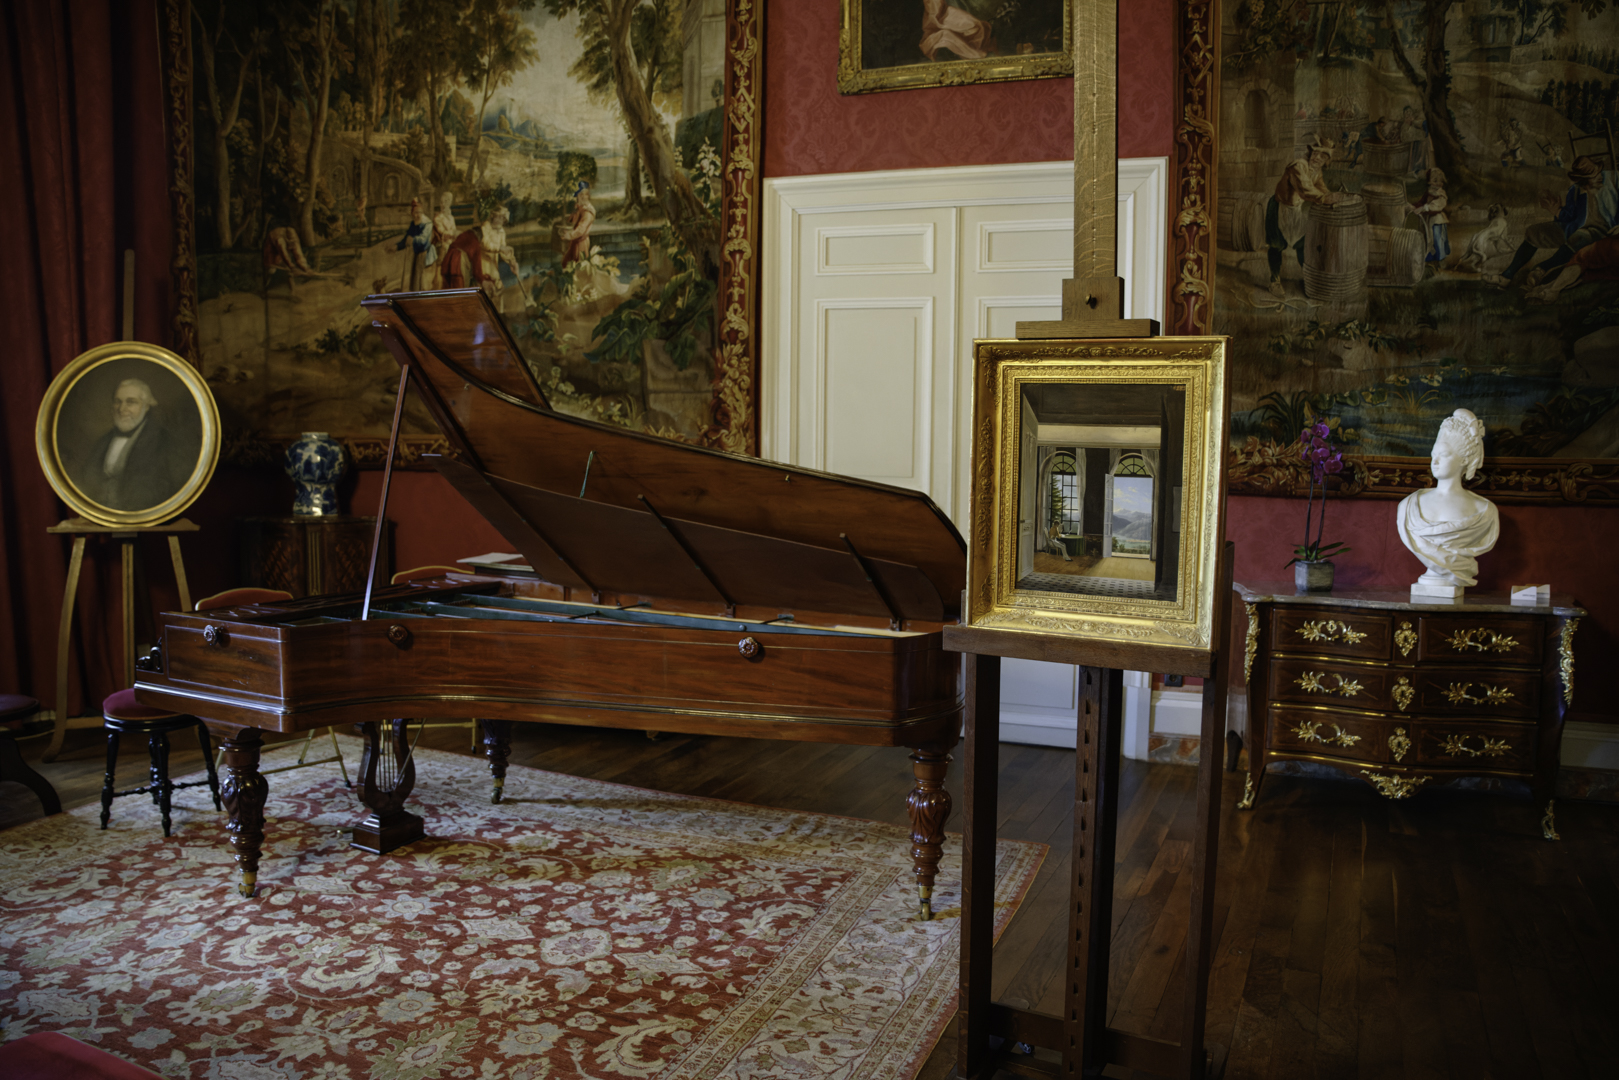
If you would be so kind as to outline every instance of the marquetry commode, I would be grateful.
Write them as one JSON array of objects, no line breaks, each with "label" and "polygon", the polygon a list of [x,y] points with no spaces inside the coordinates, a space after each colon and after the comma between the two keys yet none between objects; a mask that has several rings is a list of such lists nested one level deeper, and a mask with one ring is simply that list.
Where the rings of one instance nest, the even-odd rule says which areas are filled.
[{"label": "marquetry commode", "polygon": [[1465,776],[1507,777],[1529,781],[1547,839],[1556,839],[1552,803],[1564,717],[1573,696],[1572,638],[1584,611],[1562,596],[1540,605],[1512,604],[1505,594],[1476,594],[1454,601],[1412,603],[1408,593],[1391,591],[1342,591],[1294,596],[1291,585],[1237,586],[1248,617],[1244,664],[1248,685],[1249,779],[1239,809],[1252,808],[1269,761],[1316,761],[1365,780],[1390,799],[1407,798],[1425,785]]}]

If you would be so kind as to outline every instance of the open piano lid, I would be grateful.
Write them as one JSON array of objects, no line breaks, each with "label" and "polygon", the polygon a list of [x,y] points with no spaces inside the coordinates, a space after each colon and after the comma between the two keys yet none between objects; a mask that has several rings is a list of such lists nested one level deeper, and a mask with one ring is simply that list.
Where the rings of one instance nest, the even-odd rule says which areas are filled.
[{"label": "open piano lid", "polygon": [[433,462],[459,492],[505,536],[544,580],[574,588],[675,599],[729,609],[743,605],[939,623],[956,619],[965,578],[965,544],[951,523],[926,494],[698,447],[554,412],[503,321],[481,289],[374,295],[363,301],[390,350],[404,367],[458,456]]}]

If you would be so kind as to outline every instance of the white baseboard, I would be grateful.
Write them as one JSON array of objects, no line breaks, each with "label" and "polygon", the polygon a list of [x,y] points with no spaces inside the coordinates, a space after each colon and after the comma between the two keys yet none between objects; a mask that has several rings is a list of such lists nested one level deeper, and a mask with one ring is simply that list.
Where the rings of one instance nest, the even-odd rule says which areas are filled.
[{"label": "white baseboard", "polygon": [[1560,763],[1565,767],[1619,770],[1619,725],[1598,724],[1579,722],[1568,722],[1564,726]]},{"label": "white baseboard", "polygon": [[1180,736],[1197,736],[1201,735],[1202,709],[1202,694],[1177,691],[1157,691],[1152,696],[1152,734]]}]

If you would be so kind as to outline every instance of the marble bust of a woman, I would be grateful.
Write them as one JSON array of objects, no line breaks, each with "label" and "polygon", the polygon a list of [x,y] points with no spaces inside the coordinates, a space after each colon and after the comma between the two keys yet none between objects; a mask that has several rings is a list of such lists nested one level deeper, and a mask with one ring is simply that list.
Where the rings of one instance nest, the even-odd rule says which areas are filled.
[{"label": "marble bust of a woman", "polygon": [[1499,536],[1499,516],[1494,503],[1461,487],[1461,479],[1471,479],[1482,462],[1484,426],[1471,411],[1460,409],[1443,421],[1432,450],[1431,470],[1436,486],[1414,492],[1397,506],[1397,527],[1401,541],[1428,568],[1411,587],[1412,594],[1448,597],[1461,596],[1465,588],[1477,585],[1477,557],[1492,549]]}]

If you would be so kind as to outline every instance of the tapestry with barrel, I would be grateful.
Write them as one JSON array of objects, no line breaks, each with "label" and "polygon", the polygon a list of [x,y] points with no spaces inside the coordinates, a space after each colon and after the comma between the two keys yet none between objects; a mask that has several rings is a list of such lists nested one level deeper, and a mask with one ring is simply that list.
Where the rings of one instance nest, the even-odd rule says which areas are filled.
[{"label": "tapestry with barrel", "polygon": [[[1326,419],[1334,442],[1362,462],[1424,458],[1439,419],[1463,405],[1484,419],[1491,458],[1595,460],[1619,459],[1619,235],[1619,183],[1612,126],[1619,90],[1619,5],[1605,0],[1384,0],[1332,3],[1226,0],[1222,21],[1215,331],[1233,335],[1233,482],[1236,490],[1279,491],[1298,485],[1298,433],[1313,420]],[[1345,482],[1350,494],[1369,485],[1365,465]]]}]

